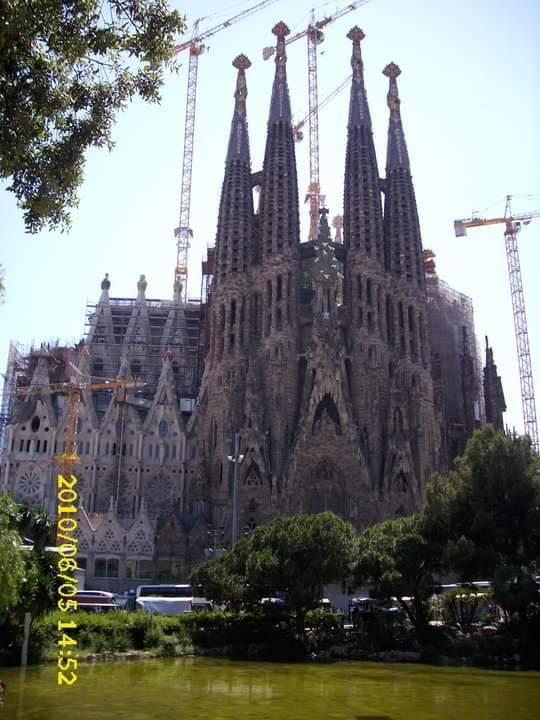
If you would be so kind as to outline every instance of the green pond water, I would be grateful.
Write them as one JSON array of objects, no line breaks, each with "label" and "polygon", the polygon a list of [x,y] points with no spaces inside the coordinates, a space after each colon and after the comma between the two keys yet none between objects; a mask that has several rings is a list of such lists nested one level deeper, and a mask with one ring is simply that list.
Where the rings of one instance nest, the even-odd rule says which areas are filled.
[{"label": "green pond water", "polygon": [[274,664],[226,661],[201,658],[171,659],[120,663],[80,665],[76,684],[70,687],[56,685],[56,668],[51,665],[27,668],[26,672],[11,668],[0,668],[0,676],[6,684],[5,704],[0,710],[0,720],[146,720],[152,718],[163,720],[417,720],[532,720],[540,717],[540,673],[486,671],[468,668],[437,668],[418,665],[378,664],[355,662],[328,664]]}]

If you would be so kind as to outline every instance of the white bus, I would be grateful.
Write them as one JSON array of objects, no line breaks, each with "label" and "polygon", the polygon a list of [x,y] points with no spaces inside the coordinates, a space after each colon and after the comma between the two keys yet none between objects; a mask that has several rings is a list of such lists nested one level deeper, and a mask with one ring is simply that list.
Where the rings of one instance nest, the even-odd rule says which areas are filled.
[{"label": "white bus", "polygon": [[136,609],[155,614],[174,615],[212,609],[211,603],[204,598],[193,596],[193,590],[190,584],[160,584],[158,585],[144,585],[137,587],[136,596]]}]

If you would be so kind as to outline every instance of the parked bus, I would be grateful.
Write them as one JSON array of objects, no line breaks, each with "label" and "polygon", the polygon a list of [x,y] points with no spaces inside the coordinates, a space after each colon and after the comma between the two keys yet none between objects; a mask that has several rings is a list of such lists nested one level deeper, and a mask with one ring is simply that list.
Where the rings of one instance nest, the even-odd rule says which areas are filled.
[{"label": "parked bus", "polygon": [[156,614],[173,615],[212,609],[211,603],[204,598],[194,597],[191,585],[187,584],[161,584],[157,585],[145,585],[137,587],[136,598],[136,609],[142,611]]}]

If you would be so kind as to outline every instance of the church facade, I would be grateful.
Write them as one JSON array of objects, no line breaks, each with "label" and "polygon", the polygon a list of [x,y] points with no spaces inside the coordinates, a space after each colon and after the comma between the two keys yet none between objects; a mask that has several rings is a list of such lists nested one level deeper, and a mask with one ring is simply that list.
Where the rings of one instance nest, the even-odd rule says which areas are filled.
[{"label": "church facade", "polygon": [[[472,431],[484,418],[470,301],[447,294],[426,268],[397,83],[400,70],[393,62],[387,65],[389,125],[385,175],[379,173],[363,73],[362,30],[350,30],[352,76],[344,167],[343,235],[331,236],[326,209],[321,207],[318,236],[301,241],[297,173],[286,68],[287,26],[281,22],[272,29],[276,39],[275,72],[270,103],[263,169],[255,173],[251,166],[247,116],[247,77],[250,61],[242,54],[235,59],[236,90],[215,241],[206,266],[209,292],[201,303],[183,302],[181,288],[175,286],[172,300],[148,299],[146,277],[139,278],[136,298],[112,298],[110,279],[104,278],[98,303],[90,308],[87,335],[75,349],[44,348],[12,363],[6,374],[13,386],[10,403],[3,407],[1,486],[18,499],[55,511],[56,454],[63,451],[66,410],[63,394],[47,392],[48,385],[81,377],[139,379],[143,387],[83,393],[78,425],[79,555],[89,586],[121,590],[145,580],[186,580],[192,565],[230,545],[231,540],[283,513],[334,511],[360,529],[375,522],[417,511],[432,472],[445,469]],[[504,398],[491,353],[484,386],[491,399],[486,406],[501,425]],[[14,398],[20,385],[44,389],[23,400]],[[259,207],[253,205],[253,187],[261,189]]]},{"label": "church facade", "polygon": [[[362,31],[355,26],[348,35],[352,45],[352,78],[344,171],[343,243],[332,240],[324,208],[321,213],[318,238],[301,243],[295,154],[286,71],[286,25],[280,22],[273,29],[277,42],[263,171],[252,174],[247,126],[246,83],[247,58],[240,56],[233,63],[238,72],[234,110],[216,236],[216,271],[211,296],[208,358],[192,426],[197,439],[198,473],[214,524],[229,524],[232,465],[229,461],[232,436],[241,435],[240,453],[239,526],[253,527],[280,513],[333,511],[361,526],[418,509],[427,479],[439,465],[440,433],[434,405],[427,303],[419,222],[400,110],[397,78],[401,70],[393,63],[387,66],[389,119],[386,178],[380,178],[364,81],[361,49]],[[258,213],[253,208],[251,188],[255,181],[261,187]]]}]

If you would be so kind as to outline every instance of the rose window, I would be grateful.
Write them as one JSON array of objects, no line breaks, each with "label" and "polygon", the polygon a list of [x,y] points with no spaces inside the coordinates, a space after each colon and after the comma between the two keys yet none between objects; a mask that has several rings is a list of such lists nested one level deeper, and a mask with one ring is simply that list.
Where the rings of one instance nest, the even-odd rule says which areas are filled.
[{"label": "rose window", "polygon": [[39,475],[35,472],[31,470],[24,472],[20,477],[17,484],[17,499],[27,498],[30,500],[34,501],[39,499],[41,491],[41,483]]}]

